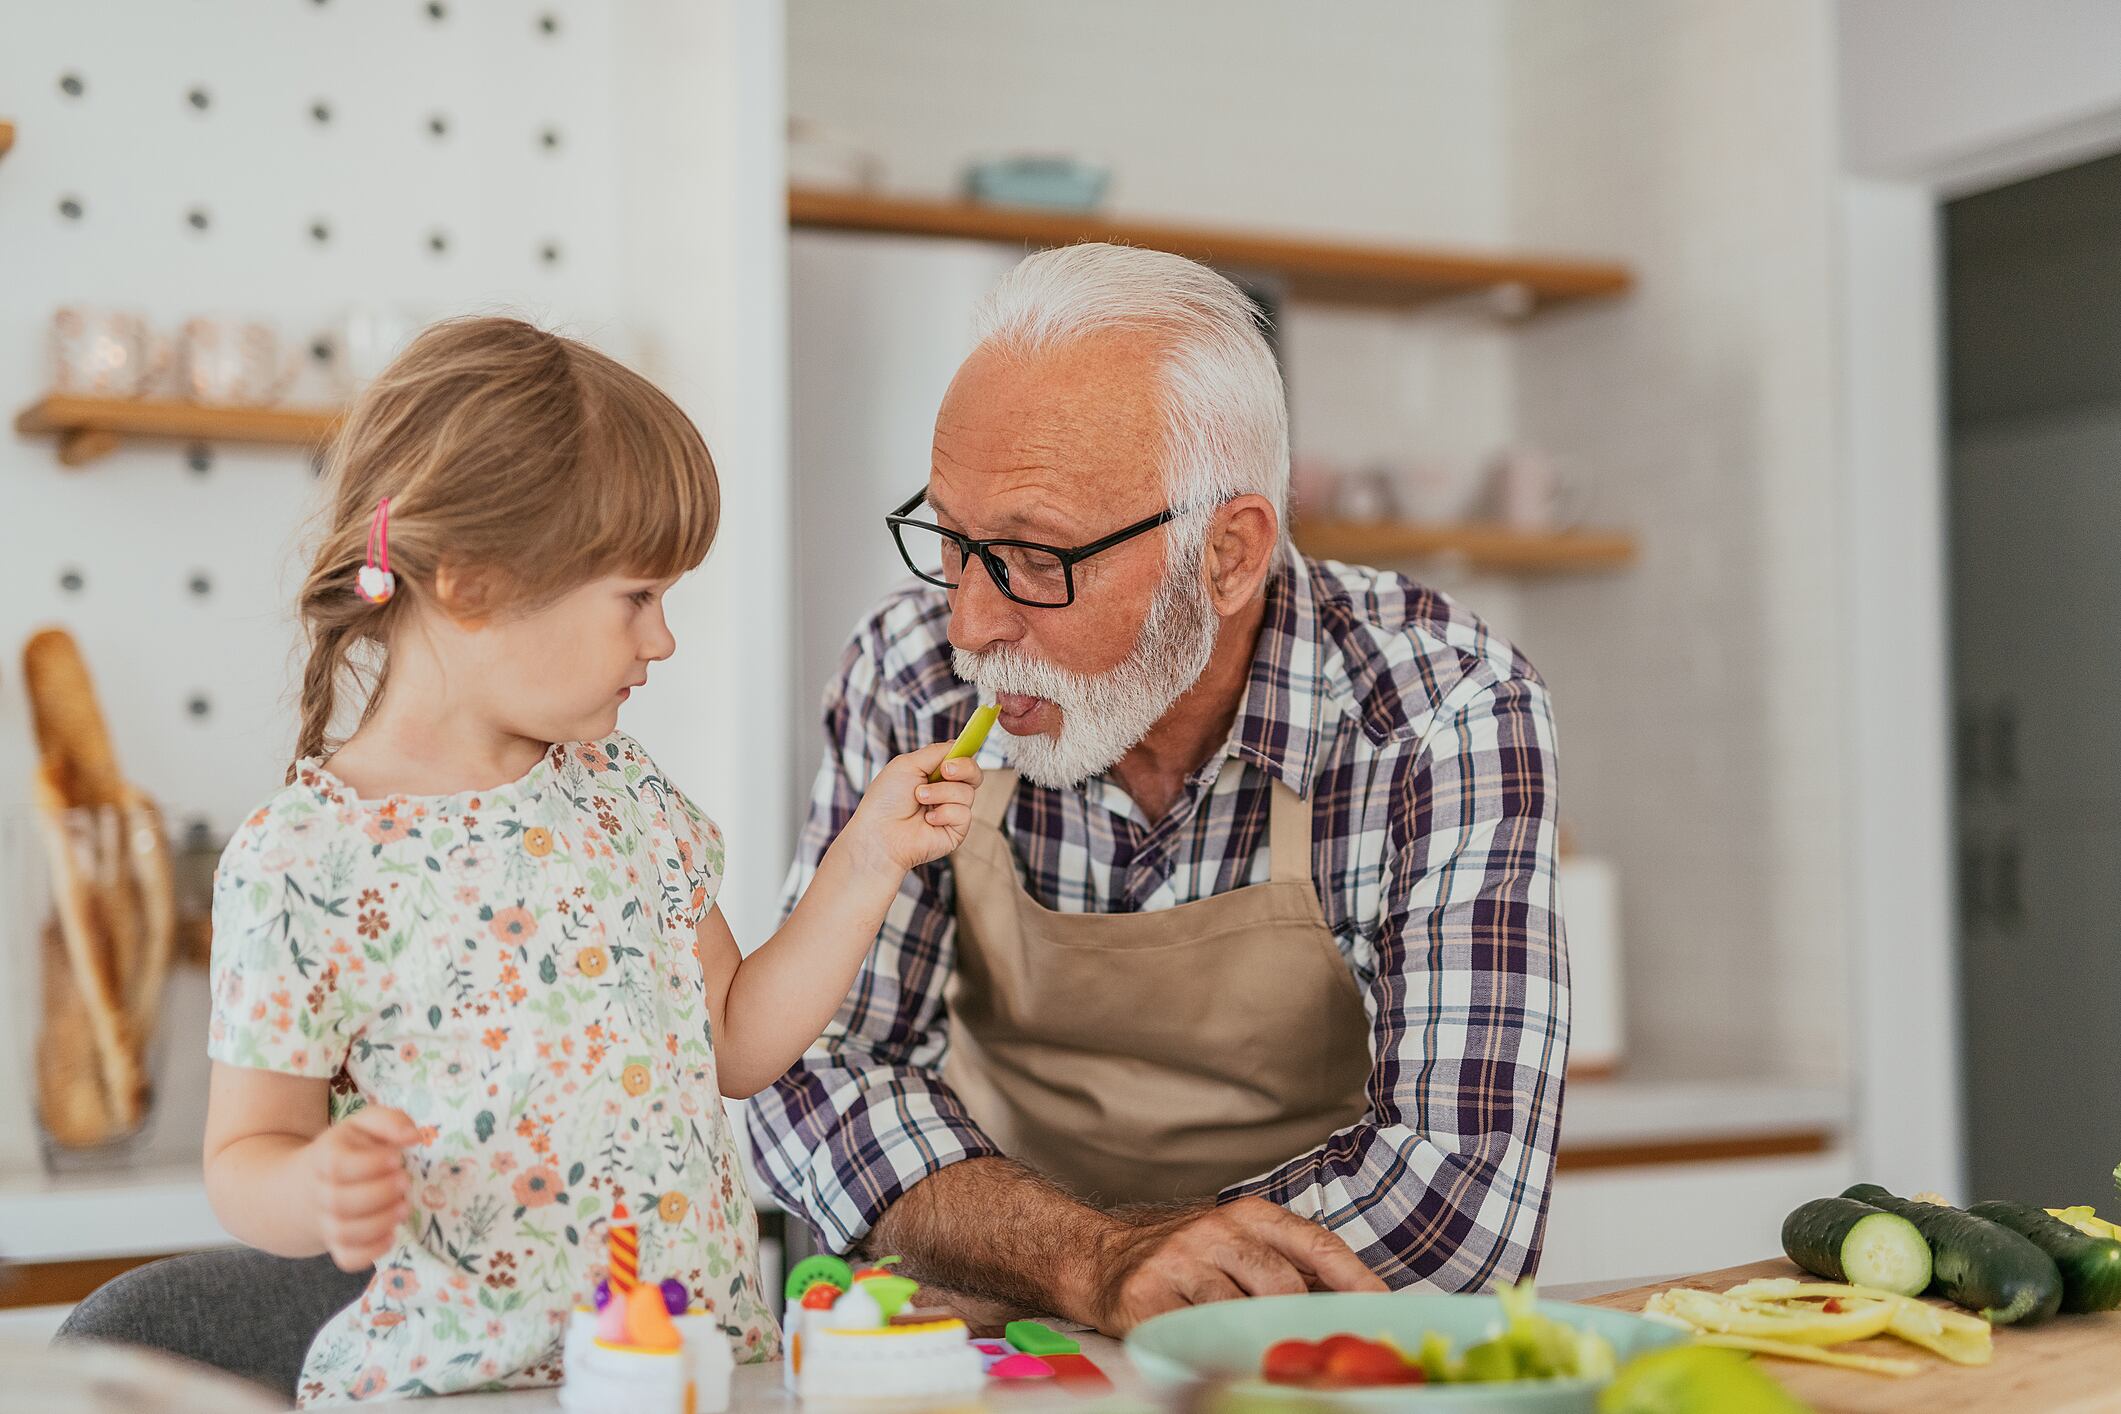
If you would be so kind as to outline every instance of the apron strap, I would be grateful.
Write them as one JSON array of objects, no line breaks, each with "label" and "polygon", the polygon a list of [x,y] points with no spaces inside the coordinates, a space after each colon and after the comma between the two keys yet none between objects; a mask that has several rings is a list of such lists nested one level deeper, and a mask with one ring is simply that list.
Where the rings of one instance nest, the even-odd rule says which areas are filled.
[{"label": "apron strap", "polygon": [[986,772],[975,797],[973,808],[973,821],[999,829],[1014,795],[1019,776],[1013,768],[1002,767]]},{"label": "apron strap", "polygon": [[1271,882],[1310,884],[1312,879],[1312,811],[1310,803],[1277,778],[1271,786],[1269,832]]}]

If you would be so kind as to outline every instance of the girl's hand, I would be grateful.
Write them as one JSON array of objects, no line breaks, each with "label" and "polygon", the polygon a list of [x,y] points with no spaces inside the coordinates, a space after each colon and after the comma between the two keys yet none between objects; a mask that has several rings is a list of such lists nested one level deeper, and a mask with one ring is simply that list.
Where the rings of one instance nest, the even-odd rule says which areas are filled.
[{"label": "girl's hand", "polygon": [[340,1269],[354,1273],[371,1265],[394,1246],[394,1233],[409,1214],[410,1179],[403,1161],[403,1151],[421,1140],[417,1127],[402,1111],[371,1105],[318,1134],[302,1151],[301,1160],[309,1175],[320,1213],[319,1227],[330,1256]]},{"label": "girl's hand", "polygon": [[[953,851],[964,839],[970,826],[972,799],[983,774],[972,758],[945,759],[951,743],[937,743],[890,760],[871,782],[842,836],[857,850],[857,857],[877,866],[902,873]],[[931,784],[927,777],[940,766],[945,779]]]}]

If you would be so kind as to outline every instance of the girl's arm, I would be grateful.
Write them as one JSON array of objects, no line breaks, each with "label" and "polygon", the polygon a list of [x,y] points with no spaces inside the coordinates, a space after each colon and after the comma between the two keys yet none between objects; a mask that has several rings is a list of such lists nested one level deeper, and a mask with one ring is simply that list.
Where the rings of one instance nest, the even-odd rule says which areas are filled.
[{"label": "girl's arm", "polygon": [[[743,957],[718,907],[702,917],[697,942],[712,1020],[718,1081],[726,1098],[745,1099],[772,1084],[821,1035],[841,1004],[908,870],[951,851],[965,838],[981,773],[971,758],[944,759],[950,744],[943,742],[891,760],[875,777],[854,815],[819,863],[815,876],[779,930],[748,958]],[[940,766],[944,779],[932,784],[926,778]]]},{"label": "girl's arm", "polygon": [[401,1152],[419,1141],[418,1128],[400,1111],[371,1105],[336,1125],[328,1124],[328,1081],[213,1062],[205,1143],[205,1180],[210,1203],[226,1230],[246,1244],[280,1256],[303,1257],[328,1252],[343,1270],[358,1272],[386,1252],[408,1211],[409,1183]]}]

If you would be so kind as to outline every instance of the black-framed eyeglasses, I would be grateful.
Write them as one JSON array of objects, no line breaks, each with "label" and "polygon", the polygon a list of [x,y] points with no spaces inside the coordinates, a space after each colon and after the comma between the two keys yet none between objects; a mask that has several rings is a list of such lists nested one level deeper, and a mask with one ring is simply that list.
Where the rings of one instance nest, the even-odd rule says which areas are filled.
[{"label": "black-framed eyeglasses", "polygon": [[1073,567],[1081,561],[1175,520],[1182,512],[1174,507],[1092,542],[1072,548],[1013,539],[975,539],[909,515],[926,497],[925,489],[914,494],[885,518],[905,564],[920,579],[947,589],[959,586],[966,562],[976,556],[997,588],[1010,600],[1032,607],[1065,607],[1074,601]]}]

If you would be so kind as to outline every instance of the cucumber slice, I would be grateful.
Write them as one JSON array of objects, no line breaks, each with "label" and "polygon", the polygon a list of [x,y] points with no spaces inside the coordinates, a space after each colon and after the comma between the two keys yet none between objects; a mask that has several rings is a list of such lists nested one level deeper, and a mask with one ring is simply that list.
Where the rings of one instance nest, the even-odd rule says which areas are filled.
[{"label": "cucumber slice", "polygon": [[1932,1253],[1920,1231],[1908,1220],[1849,1198],[1821,1198],[1801,1205],[1786,1217],[1781,1233],[1784,1252],[1799,1267],[1824,1278],[1909,1296],[1918,1295],[1932,1279]]},{"label": "cucumber slice", "polygon": [[2056,1314],[2063,1296],[2063,1280],[2054,1260],[2026,1237],[1999,1224],[1949,1206],[1909,1201],[1873,1184],[1857,1184],[1842,1195],[1909,1219],[1931,1246],[1935,1291],[1954,1303],[1979,1313],[1997,1325],[2038,1322]]}]

